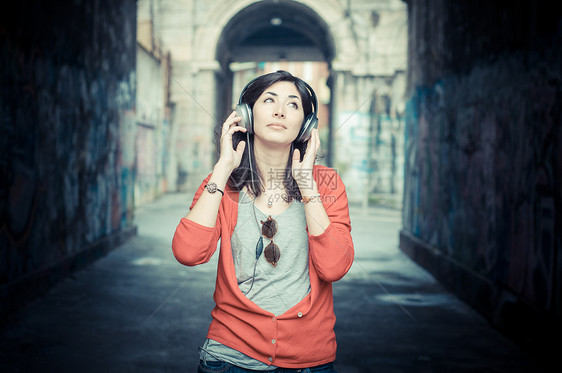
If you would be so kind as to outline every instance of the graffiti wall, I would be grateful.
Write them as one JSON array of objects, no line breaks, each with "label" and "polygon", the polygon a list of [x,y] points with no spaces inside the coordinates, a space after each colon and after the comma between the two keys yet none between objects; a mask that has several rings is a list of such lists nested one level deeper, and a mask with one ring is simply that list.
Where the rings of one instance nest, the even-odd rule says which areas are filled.
[{"label": "graffiti wall", "polygon": [[[562,55],[560,47],[546,37],[540,41],[515,52],[503,50],[487,58],[477,55],[482,51],[475,48],[471,54],[472,66],[456,65],[459,71],[454,72],[446,59],[423,57],[421,44],[432,42],[431,37],[419,34],[411,50],[416,58],[410,78],[411,96],[407,106],[405,149],[406,166],[403,217],[404,231],[417,239],[430,250],[436,250],[461,270],[471,271],[485,280],[498,296],[504,289],[518,302],[525,303],[545,315],[560,315],[562,294],[560,287],[562,238],[562,122],[560,99],[562,91]],[[476,45],[479,36],[488,49],[495,42],[482,26],[467,25],[468,40],[464,45]],[[482,302],[501,318],[502,300],[498,299],[472,299],[474,303]],[[428,14],[419,9],[410,8],[410,13],[419,21]],[[519,323],[519,327],[529,322],[528,318]],[[506,48],[507,38],[498,48]],[[513,26],[525,29],[525,24]],[[455,284],[467,287],[472,284]],[[453,284],[456,278],[448,278]]]},{"label": "graffiti wall", "polygon": [[[51,3],[28,0],[12,4],[10,12],[2,12],[0,34],[0,69],[2,88],[0,95],[1,160],[0,191],[0,264],[1,314],[11,307],[14,284],[76,255],[97,242],[131,225],[133,212],[132,186],[134,178],[135,72],[136,1],[114,2],[86,2],[64,1]],[[53,276],[68,274],[64,269]]]}]

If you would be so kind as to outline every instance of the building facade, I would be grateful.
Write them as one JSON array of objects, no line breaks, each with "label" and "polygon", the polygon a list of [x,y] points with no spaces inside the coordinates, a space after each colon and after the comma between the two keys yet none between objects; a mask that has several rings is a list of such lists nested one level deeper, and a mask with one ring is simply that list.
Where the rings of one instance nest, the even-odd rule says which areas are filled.
[{"label": "building facade", "polygon": [[[311,1],[212,1],[190,0],[177,1],[146,0],[138,2],[139,38],[149,30],[155,45],[170,53],[169,124],[166,163],[163,167],[168,189],[194,189],[211,170],[217,158],[213,138],[213,127],[227,116],[239,94],[240,77],[273,71],[281,65],[296,75],[308,66],[296,63],[314,63],[325,75],[315,75],[319,81],[309,81],[320,92],[322,111],[328,115],[319,117],[325,155],[321,162],[337,169],[346,184],[351,202],[364,203],[376,198],[398,207],[401,203],[403,178],[403,124],[407,31],[406,5],[400,0],[358,1]],[[139,75],[139,87],[145,83]]]}]

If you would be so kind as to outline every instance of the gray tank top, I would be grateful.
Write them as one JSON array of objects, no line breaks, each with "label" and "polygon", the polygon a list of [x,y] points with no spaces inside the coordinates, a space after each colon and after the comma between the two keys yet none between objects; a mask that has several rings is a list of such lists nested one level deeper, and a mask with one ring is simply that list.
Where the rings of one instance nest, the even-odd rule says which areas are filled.
[{"label": "gray tank top", "polygon": [[[278,316],[282,314],[300,302],[310,291],[308,244],[308,236],[306,230],[306,218],[303,204],[299,201],[294,200],[284,211],[271,217],[277,221],[278,231],[272,239],[280,249],[281,254],[278,262],[275,267],[267,261],[262,253],[256,263],[256,245],[261,235],[261,221],[265,221],[270,216],[254,206],[249,196],[241,190],[239,195],[238,214],[237,223],[231,238],[232,252],[238,284],[241,291],[249,299],[261,308]],[[213,340],[207,339],[201,352],[201,360],[214,360],[219,359],[247,369],[262,370],[271,370],[277,368],[258,361]],[[272,241],[264,236],[263,241],[263,249]]]}]

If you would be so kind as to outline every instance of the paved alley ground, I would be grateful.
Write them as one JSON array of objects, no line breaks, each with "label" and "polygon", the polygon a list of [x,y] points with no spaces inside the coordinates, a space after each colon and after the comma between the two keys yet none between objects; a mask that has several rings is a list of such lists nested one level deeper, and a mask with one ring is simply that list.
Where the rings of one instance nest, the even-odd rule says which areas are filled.
[{"label": "paved alley ground", "polygon": [[[0,372],[195,372],[198,359],[197,347],[203,342],[210,321],[217,255],[207,264],[192,268],[183,266],[176,261],[171,252],[171,239],[179,219],[186,214],[193,194],[167,194],[137,210],[138,235],[104,257],[60,283],[44,296],[29,304],[11,318],[1,334]],[[398,249],[398,233],[401,226],[400,211],[381,208],[360,209],[351,208],[352,232],[356,253],[355,263],[345,278],[334,284],[334,292],[338,349],[336,368],[341,373],[365,372],[536,372],[518,347],[491,327],[485,319],[445,290],[428,273],[413,262]]]}]

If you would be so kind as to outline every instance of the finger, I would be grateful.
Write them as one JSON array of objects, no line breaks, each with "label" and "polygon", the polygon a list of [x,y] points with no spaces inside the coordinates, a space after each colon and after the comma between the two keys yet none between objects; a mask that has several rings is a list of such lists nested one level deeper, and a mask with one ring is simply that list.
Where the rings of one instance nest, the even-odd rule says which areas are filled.
[{"label": "finger", "polygon": [[231,139],[234,133],[235,132],[240,131],[245,132],[248,130],[244,127],[236,126],[228,129],[223,132],[227,139],[231,141]]},{"label": "finger", "polygon": [[310,142],[309,140],[309,146],[310,144],[311,148],[316,150],[318,148],[319,140],[318,130],[317,129],[313,129],[313,130]]},{"label": "finger", "polygon": [[310,147],[312,149],[314,149],[316,141],[316,137],[314,133],[313,132],[310,140],[307,145],[308,145],[307,148]]},{"label": "finger", "polygon": [[233,133],[237,131],[241,131],[246,132],[247,130],[247,128],[235,125],[235,126],[224,127],[223,130],[223,135],[227,135],[232,136]]},{"label": "finger", "polygon": [[310,149],[313,148],[312,144],[314,140],[314,136],[312,135],[310,139],[307,143],[307,145],[305,151],[305,157],[309,156],[310,154]]},{"label": "finger", "polygon": [[233,124],[235,125],[243,119],[240,117],[234,117],[229,119],[223,123],[223,130],[228,130]]},{"label": "finger", "polygon": [[237,116],[236,112],[234,110],[224,122],[223,125],[223,130],[224,128],[228,129],[231,125],[232,124],[241,120],[241,117]]},{"label": "finger", "polygon": [[240,116],[235,112],[234,111],[228,119],[227,117],[227,122],[237,121],[241,120],[241,116]]},{"label": "finger", "polygon": [[301,162],[300,161],[300,151],[299,149],[295,149],[293,153],[293,164]]},{"label": "finger", "polygon": [[232,134],[235,132],[240,131],[246,132],[247,130],[247,128],[238,126],[234,126],[236,127],[232,127],[227,131]]},{"label": "finger", "polygon": [[321,141],[319,136],[319,132],[316,128],[315,130],[316,146],[316,152],[320,149],[321,145]]},{"label": "finger", "polygon": [[236,152],[242,155],[244,151],[246,143],[245,141],[240,141],[238,145],[237,144]]}]

